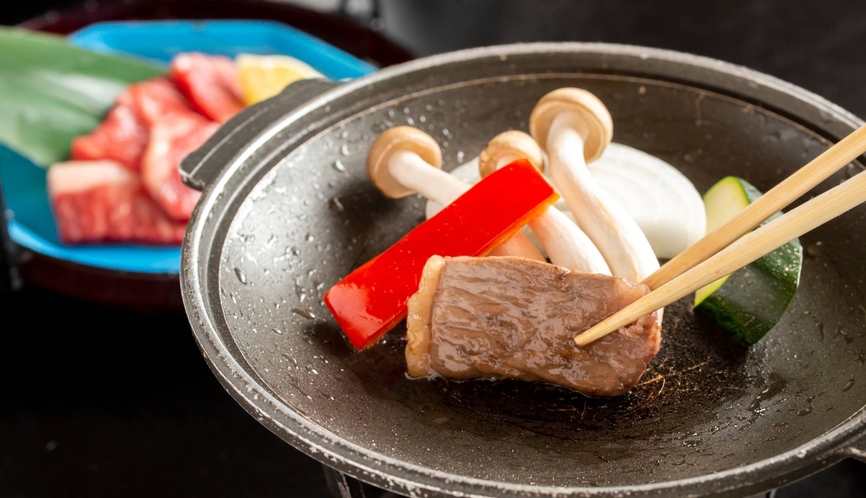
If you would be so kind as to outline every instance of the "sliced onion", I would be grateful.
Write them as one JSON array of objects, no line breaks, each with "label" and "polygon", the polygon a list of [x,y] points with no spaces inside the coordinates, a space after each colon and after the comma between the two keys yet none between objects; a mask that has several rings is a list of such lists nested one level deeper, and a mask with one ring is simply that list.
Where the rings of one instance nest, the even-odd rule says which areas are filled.
[{"label": "sliced onion", "polygon": [[[706,227],[706,217],[702,198],[689,180],[673,166],[651,155],[624,145],[611,143],[601,157],[588,166],[599,185],[621,204],[637,223],[647,237],[658,259],[670,259],[705,235]],[[480,179],[477,158],[454,169],[451,174],[475,185]],[[425,214],[428,218],[438,213],[441,207],[428,201]],[[570,215],[564,200],[560,199],[555,206]],[[531,230],[525,229],[527,236],[543,250]]]},{"label": "sliced onion", "polygon": [[588,165],[598,184],[613,197],[618,200],[643,231],[659,259],[670,259],[706,235],[706,214],[701,196],[689,180],[673,166],[653,156],[627,146],[611,143],[600,159]]}]

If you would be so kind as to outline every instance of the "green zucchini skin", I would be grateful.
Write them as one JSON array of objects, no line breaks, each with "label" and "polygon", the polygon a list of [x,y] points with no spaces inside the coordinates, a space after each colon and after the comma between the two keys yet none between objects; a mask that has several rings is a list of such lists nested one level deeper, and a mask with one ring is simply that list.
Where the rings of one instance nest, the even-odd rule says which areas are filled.
[{"label": "green zucchini skin", "polygon": [[[796,293],[799,283],[802,264],[803,251],[799,240],[795,239],[743,268],[734,272],[722,286],[696,306],[697,311],[708,318],[740,342],[747,345],[755,344],[772,329],[784,313]],[[762,193],[740,178],[750,203],[755,201]],[[782,214],[778,213],[771,218],[771,220]]]}]

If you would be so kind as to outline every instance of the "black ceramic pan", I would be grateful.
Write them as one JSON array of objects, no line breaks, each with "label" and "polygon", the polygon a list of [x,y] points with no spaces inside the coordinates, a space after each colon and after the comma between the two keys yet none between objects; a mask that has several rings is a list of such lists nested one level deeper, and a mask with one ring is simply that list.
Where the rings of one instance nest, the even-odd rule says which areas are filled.
[{"label": "black ceramic pan", "polygon": [[[584,87],[599,96],[614,116],[614,140],[658,156],[679,168],[702,192],[724,175],[739,175],[765,191],[862,123],[855,116],[804,90],[747,69],[689,55],[642,48],[593,44],[529,44],[465,51],[414,61],[341,86],[310,81],[294,85],[280,96],[238,116],[181,166],[188,184],[204,191],[183,245],[182,286],[186,309],[204,357],[227,390],[260,422],[284,440],[326,464],[367,482],[411,496],[602,496],[747,495],[774,488],[847,458],[866,456],[866,367],[866,265],[866,208],[858,208],[801,238],[811,256],[804,262],[800,289],[780,324],[757,346],[743,348],[692,312],[687,299],[666,308],[663,345],[640,386],[617,399],[590,399],[565,389],[535,383],[407,379],[403,355],[405,327],[399,327],[372,349],[357,353],[349,347],[322,302],[323,292],[353,269],[389,246],[423,219],[422,199],[387,200],[369,183],[364,166],[366,151],[379,132],[401,123],[420,127],[440,141],[447,170],[474,156],[492,136],[507,129],[526,129],[530,109],[543,94],[562,86]],[[863,167],[854,163],[815,189],[815,194],[836,185]]]}]

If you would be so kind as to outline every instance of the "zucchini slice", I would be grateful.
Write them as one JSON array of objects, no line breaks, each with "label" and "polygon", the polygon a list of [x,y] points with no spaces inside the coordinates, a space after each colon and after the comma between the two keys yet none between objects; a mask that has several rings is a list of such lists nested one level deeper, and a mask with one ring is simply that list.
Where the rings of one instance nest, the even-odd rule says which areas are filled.
[{"label": "zucchini slice", "polygon": [[[802,247],[799,240],[795,239],[743,268],[698,290],[695,297],[695,309],[742,343],[749,345],[754,344],[773,328],[786,310],[798,287],[802,263]],[[707,216],[707,233],[713,231],[762,195],[756,188],[741,178],[729,176],[716,183],[703,197]],[[779,216],[781,212],[770,218]]]}]

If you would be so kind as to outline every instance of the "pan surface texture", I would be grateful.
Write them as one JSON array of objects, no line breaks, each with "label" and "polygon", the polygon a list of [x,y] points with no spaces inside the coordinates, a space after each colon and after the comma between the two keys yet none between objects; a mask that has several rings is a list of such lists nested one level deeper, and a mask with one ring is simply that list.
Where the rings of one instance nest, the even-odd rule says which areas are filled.
[{"label": "pan surface texture", "polygon": [[[866,394],[866,264],[866,207],[858,208],[801,238],[806,253],[800,289],[780,324],[758,346],[743,348],[692,311],[688,298],[666,308],[662,348],[635,390],[617,399],[590,399],[569,390],[536,383],[407,379],[405,372],[403,324],[370,350],[353,352],[321,300],[328,288],[356,267],[378,254],[423,220],[424,202],[419,198],[387,200],[369,182],[364,163],[369,144],[386,128],[409,124],[430,133],[442,146],[445,170],[472,159],[492,136],[507,129],[526,130],[530,111],[541,95],[563,86],[585,87],[609,107],[614,121],[614,141],[646,151],[678,167],[702,193],[723,176],[738,174],[765,192],[861,123],[855,116],[797,87],[743,68],[684,54],[614,44],[516,44],[452,53],[393,67],[341,86],[309,81],[239,116],[183,164],[186,182],[205,190],[187,234],[182,256],[182,288],[187,312],[203,354],[227,390],[267,428],[311,456],[364,481],[412,496],[555,496],[577,494],[597,496],[748,495],[779,486],[850,456],[862,456]],[[818,194],[862,170],[859,163],[847,167],[814,190]]]}]

